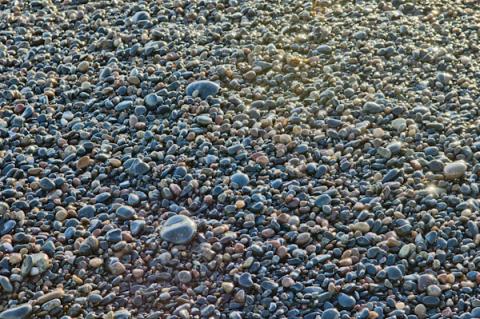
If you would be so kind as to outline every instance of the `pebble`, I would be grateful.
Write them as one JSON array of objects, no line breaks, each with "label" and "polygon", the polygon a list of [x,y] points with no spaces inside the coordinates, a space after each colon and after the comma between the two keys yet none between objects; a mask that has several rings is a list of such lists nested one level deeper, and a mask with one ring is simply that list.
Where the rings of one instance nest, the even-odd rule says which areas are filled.
[{"label": "pebble", "polygon": [[377,103],[369,101],[370,102],[366,102],[363,106],[363,111],[366,113],[374,114],[383,112],[384,108],[383,106]]},{"label": "pebble", "polygon": [[130,206],[122,205],[116,209],[116,214],[119,218],[123,220],[127,220],[132,219],[135,215],[135,209]]},{"label": "pebble", "polygon": [[150,15],[148,12],[144,11],[137,11],[132,17],[132,22],[137,23],[144,21],[146,21],[150,20]]},{"label": "pebble", "polygon": [[430,274],[423,274],[419,276],[418,281],[418,290],[422,292],[426,290],[428,286],[433,285],[438,283],[437,279],[432,275]]},{"label": "pebble", "polygon": [[217,83],[207,80],[201,80],[199,81],[195,81],[189,84],[186,88],[186,94],[190,96],[197,96],[201,98],[201,99],[205,99],[210,96],[214,96],[219,92],[220,88],[220,87]]},{"label": "pebble", "polygon": [[322,207],[325,205],[329,205],[331,203],[331,199],[330,195],[326,194],[322,194],[316,198],[315,203],[316,206],[321,208]]},{"label": "pebble", "polygon": [[385,268],[385,270],[387,274],[388,279],[392,281],[399,281],[403,276],[402,271],[396,266],[389,266]]},{"label": "pebble", "polygon": [[22,304],[22,305],[7,309],[0,313],[0,319],[21,319],[28,318],[32,311],[32,306],[29,304]]},{"label": "pebble", "polygon": [[356,300],[352,296],[348,296],[348,295],[344,293],[340,293],[338,296],[337,300],[339,305],[343,308],[350,309],[356,304]]},{"label": "pebble", "polygon": [[178,280],[182,283],[188,283],[192,280],[192,276],[190,272],[188,271],[182,270],[184,271],[180,271],[177,276],[178,276]]},{"label": "pebble", "polygon": [[447,163],[445,166],[443,172],[446,178],[447,179],[452,180],[460,178],[464,176],[467,169],[467,168],[466,164],[462,161],[455,161],[457,162]]},{"label": "pebble", "polygon": [[478,96],[477,2],[473,1],[252,1],[62,1],[38,0],[30,1],[0,1],[0,75],[0,262],[1,318],[17,310],[11,317],[42,318],[181,318],[357,318],[467,318],[479,316],[478,272],[480,144],[476,127]]},{"label": "pebble", "polygon": [[251,274],[247,273],[242,273],[244,274],[241,274],[238,280],[238,282],[242,287],[249,288],[253,286],[253,281],[252,279]]},{"label": "pebble", "polygon": [[98,268],[102,266],[103,264],[103,259],[101,258],[95,257],[91,259],[90,258],[89,263],[90,267],[94,268]]},{"label": "pebble", "polygon": [[238,187],[242,187],[246,186],[250,183],[250,179],[249,178],[246,174],[239,172],[237,172],[231,176],[231,182],[238,186]]},{"label": "pebble", "polygon": [[340,317],[340,312],[339,314],[338,310],[330,308],[332,309],[330,309],[325,310],[322,314],[321,319],[339,319]]},{"label": "pebble", "polygon": [[194,221],[190,218],[186,216],[182,215],[176,215],[171,217],[165,222],[161,228],[160,232],[160,236],[165,240],[172,243],[177,244],[184,244],[190,242],[195,235],[197,231],[197,226]]}]

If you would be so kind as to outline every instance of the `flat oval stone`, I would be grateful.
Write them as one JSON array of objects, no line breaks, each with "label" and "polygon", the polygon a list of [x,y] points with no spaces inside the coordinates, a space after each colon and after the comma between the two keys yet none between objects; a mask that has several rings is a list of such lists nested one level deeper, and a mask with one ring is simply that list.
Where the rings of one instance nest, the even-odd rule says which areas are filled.
[{"label": "flat oval stone", "polygon": [[446,178],[447,179],[451,180],[463,177],[467,169],[465,162],[461,161],[457,161],[455,162],[449,163],[445,165],[444,170],[444,174]]},{"label": "flat oval stone", "polygon": [[220,86],[216,83],[211,81],[205,80],[199,80],[201,81],[196,81],[189,84],[186,89],[186,94],[189,96],[193,96],[195,91],[199,92],[197,93],[200,98],[205,99],[209,96],[212,96],[217,94],[220,88]]},{"label": "flat oval stone", "polygon": [[116,215],[120,218],[126,220],[130,219],[135,215],[135,211],[132,207],[125,205],[118,207],[116,211]]},{"label": "flat oval stone", "polygon": [[29,314],[30,314],[32,310],[32,306],[29,304],[24,304],[22,305],[8,309],[0,313],[0,319],[20,319],[27,318]]},{"label": "flat oval stone", "polygon": [[366,102],[363,106],[363,111],[366,113],[371,113],[371,114],[383,112],[384,109],[383,106],[377,103],[369,101],[370,102]]},{"label": "flat oval stone", "polygon": [[160,236],[165,240],[172,243],[177,244],[184,244],[189,242],[193,238],[197,231],[197,226],[195,222],[187,216],[181,215],[176,215],[169,218],[162,227],[160,231]]},{"label": "flat oval stone", "polygon": [[340,318],[340,312],[339,314],[338,310],[331,308],[332,309],[328,309],[323,312],[321,319],[336,319]]},{"label": "flat oval stone", "polygon": [[7,234],[14,229],[16,225],[16,221],[14,220],[8,220],[1,224],[0,222],[0,236]]}]

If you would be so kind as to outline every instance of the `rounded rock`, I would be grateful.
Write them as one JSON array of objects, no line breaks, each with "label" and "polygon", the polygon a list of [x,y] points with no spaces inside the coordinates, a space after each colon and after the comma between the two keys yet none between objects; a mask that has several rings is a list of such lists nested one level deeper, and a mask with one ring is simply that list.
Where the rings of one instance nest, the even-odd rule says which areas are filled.
[{"label": "rounded rock", "polygon": [[248,185],[250,181],[249,177],[246,174],[240,172],[233,174],[230,181],[240,187],[243,187]]},{"label": "rounded rock", "polygon": [[463,177],[467,169],[467,165],[462,161],[457,161],[450,163],[446,164],[443,171],[446,178],[446,179],[451,180],[457,179]]},{"label": "rounded rock", "polygon": [[213,96],[217,94],[220,90],[220,86],[216,83],[211,81],[205,80],[200,80],[190,83],[186,88],[186,94],[190,96],[194,96],[194,95],[198,96],[203,99],[205,99],[209,96]]},{"label": "rounded rock", "polygon": [[169,218],[161,228],[160,232],[160,236],[165,240],[172,243],[177,244],[184,244],[190,242],[195,235],[197,231],[197,226],[195,222],[190,218],[186,216],[182,215],[176,215]]}]

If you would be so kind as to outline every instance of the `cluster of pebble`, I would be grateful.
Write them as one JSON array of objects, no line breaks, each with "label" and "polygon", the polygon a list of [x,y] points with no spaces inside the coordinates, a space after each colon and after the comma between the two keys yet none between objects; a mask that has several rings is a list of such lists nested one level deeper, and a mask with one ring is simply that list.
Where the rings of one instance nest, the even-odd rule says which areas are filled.
[{"label": "cluster of pebble", "polygon": [[480,318],[479,182],[480,174],[479,68],[480,54],[479,36],[480,6],[476,0],[317,1],[317,15],[312,15],[311,0],[197,0],[130,1],[42,0],[20,1],[0,0],[0,319],[48,318],[123,319],[255,318],[356,319],[408,318]]}]

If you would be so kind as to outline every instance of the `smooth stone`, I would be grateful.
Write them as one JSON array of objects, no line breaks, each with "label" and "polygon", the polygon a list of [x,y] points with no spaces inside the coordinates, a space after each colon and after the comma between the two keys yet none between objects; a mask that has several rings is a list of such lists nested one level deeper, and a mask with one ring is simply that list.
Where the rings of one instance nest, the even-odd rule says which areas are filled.
[{"label": "smooth stone", "polygon": [[242,287],[249,288],[253,286],[253,281],[250,273],[244,273],[239,277],[238,282]]},{"label": "smooth stone", "polygon": [[393,120],[391,124],[394,129],[400,132],[405,130],[407,126],[406,124],[406,120],[403,118],[398,118],[394,120]]},{"label": "smooth stone", "polygon": [[0,226],[0,236],[2,236],[9,233],[14,229],[16,225],[16,221],[14,220],[8,220]]},{"label": "smooth stone", "polygon": [[131,101],[122,101],[115,106],[115,111],[120,112],[121,112],[130,108],[133,104],[133,102]]},{"label": "smooth stone", "polygon": [[453,77],[452,74],[445,72],[438,72],[436,78],[436,80],[445,85],[448,85],[451,81]]},{"label": "smooth stone", "polygon": [[240,172],[233,174],[231,177],[231,182],[235,184],[239,187],[243,187],[248,185],[250,181],[249,177],[246,174]]},{"label": "smooth stone", "polygon": [[53,190],[56,187],[54,182],[50,179],[45,177],[40,180],[40,187],[44,190],[49,191]]},{"label": "smooth stone", "polygon": [[133,218],[135,214],[135,209],[130,206],[123,205],[123,206],[118,207],[116,210],[116,214],[120,219],[127,220]]},{"label": "smooth stone", "polygon": [[426,296],[422,298],[423,304],[424,304],[429,307],[434,307],[439,305],[440,303],[440,298],[435,296]]},{"label": "smooth stone", "polygon": [[213,123],[213,121],[209,115],[201,115],[196,117],[196,122],[201,125],[208,125]]},{"label": "smooth stone", "polygon": [[154,93],[150,93],[152,94],[148,94],[144,99],[145,104],[150,107],[155,107],[157,106],[159,101],[158,96]]},{"label": "smooth stone", "polygon": [[89,219],[94,217],[96,213],[96,209],[95,206],[91,205],[86,205],[79,210],[77,214],[79,218],[89,218]]},{"label": "smooth stone", "polygon": [[418,279],[417,286],[419,291],[422,292],[426,290],[428,286],[436,284],[438,284],[438,282],[436,278],[433,275],[429,274],[423,274],[418,277]]},{"label": "smooth stone", "polygon": [[318,47],[317,46],[317,51],[322,54],[327,54],[331,53],[332,49],[329,45],[323,44]]},{"label": "smooth stone", "polygon": [[59,299],[53,299],[43,304],[41,307],[42,310],[49,312],[56,308],[60,308],[61,306],[61,300]]},{"label": "smooth stone", "polygon": [[113,319],[129,319],[131,318],[131,314],[128,310],[124,309],[120,310],[117,310],[113,315]]},{"label": "smooth stone", "polygon": [[426,291],[429,296],[439,297],[442,293],[442,289],[437,285],[429,285]]},{"label": "smooth stone", "polygon": [[11,283],[9,278],[4,276],[0,276],[0,287],[1,287],[3,292],[8,293],[10,293],[14,291],[13,286]]},{"label": "smooth stone", "polygon": [[410,245],[403,245],[400,250],[398,254],[398,255],[400,258],[404,258],[408,257],[411,251],[412,250]]},{"label": "smooth stone", "polygon": [[106,240],[110,242],[118,242],[122,240],[122,234],[120,229],[112,229],[108,231],[105,236]]},{"label": "smooth stone", "polygon": [[8,309],[0,313],[0,319],[22,319],[27,318],[32,311],[32,306],[29,304],[24,304],[22,305]]},{"label": "smooth stone", "polygon": [[148,12],[144,11],[137,11],[132,17],[132,22],[137,23],[144,21],[146,21],[150,20],[150,15]]},{"label": "smooth stone", "polygon": [[311,237],[310,233],[302,233],[298,235],[296,239],[296,244],[300,245],[300,246],[304,245],[310,241]]},{"label": "smooth stone", "polygon": [[370,102],[366,102],[363,106],[363,111],[366,113],[370,113],[372,114],[379,113],[383,112],[384,108],[383,106],[377,103],[369,101]]},{"label": "smooth stone", "polygon": [[331,308],[326,310],[322,313],[321,319],[338,319],[340,318],[340,314],[338,310]]},{"label": "smooth stone", "polygon": [[143,220],[135,220],[130,222],[130,230],[132,235],[135,236],[141,234],[145,227],[145,221]]},{"label": "smooth stone", "polygon": [[321,208],[326,205],[328,205],[331,203],[331,199],[330,195],[326,194],[321,194],[323,195],[318,196],[315,201],[315,206]]},{"label": "smooth stone", "polygon": [[389,266],[385,268],[385,271],[389,280],[397,281],[401,279],[403,276],[402,271],[396,266]]},{"label": "smooth stone", "polygon": [[355,298],[344,293],[340,293],[337,298],[337,300],[340,306],[344,308],[349,309],[353,308],[355,306],[356,302]]},{"label": "smooth stone", "polygon": [[452,180],[463,177],[467,169],[467,165],[462,161],[458,161],[450,163],[449,163],[445,165],[444,170],[444,174],[446,178],[447,179]]},{"label": "smooth stone", "polygon": [[422,304],[418,304],[414,309],[414,313],[420,318],[425,318],[427,310],[427,308]]},{"label": "smooth stone", "polygon": [[398,169],[394,168],[394,169],[389,170],[385,175],[382,180],[382,183],[385,183],[393,181],[399,175],[400,171]]},{"label": "smooth stone", "polygon": [[150,167],[148,164],[141,160],[140,159],[136,159],[132,164],[129,169],[130,174],[134,176],[142,176],[146,174],[150,169]]},{"label": "smooth stone", "polygon": [[186,94],[189,96],[193,96],[195,91],[197,91],[198,96],[202,99],[206,99],[208,96],[212,96],[216,95],[219,91],[220,90],[220,86],[216,83],[211,81],[205,80],[200,80],[190,83],[186,88]]},{"label": "smooth stone", "polygon": [[188,283],[192,280],[192,276],[190,272],[185,270],[181,271],[180,271],[177,275],[178,280],[182,283]]},{"label": "smooth stone", "polygon": [[197,231],[197,226],[195,222],[190,218],[186,216],[182,215],[176,215],[169,218],[161,228],[160,232],[160,236],[165,240],[172,243],[177,244],[184,244],[189,242],[195,235]]},{"label": "smooth stone", "polygon": [[61,298],[65,295],[64,289],[59,288],[52,291],[41,296],[37,299],[36,304],[43,304],[51,300]]},{"label": "smooth stone", "polygon": [[109,268],[111,273],[116,276],[122,274],[126,271],[126,267],[121,263],[117,261],[117,262],[112,263]]}]

